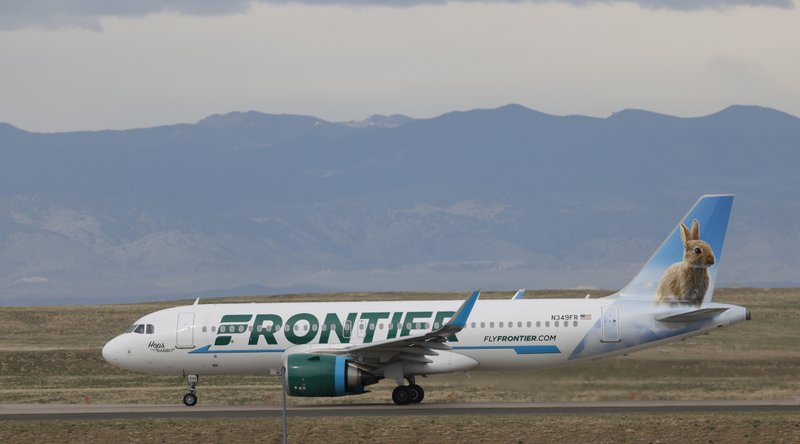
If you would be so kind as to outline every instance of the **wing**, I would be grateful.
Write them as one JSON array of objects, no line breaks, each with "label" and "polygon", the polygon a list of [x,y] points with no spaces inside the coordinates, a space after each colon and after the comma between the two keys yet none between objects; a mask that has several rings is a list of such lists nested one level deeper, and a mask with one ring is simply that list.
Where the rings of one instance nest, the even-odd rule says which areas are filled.
[{"label": "wing", "polygon": [[433,361],[426,356],[438,356],[437,350],[452,350],[447,341],[450,336],[460,331],[467,325],[467,320],[481,292],[476,290],[466,299],[448,322],[440,328],[415,335],[363,344],[356,344],[346,347],[338,348],[312,349],[308,352],[349,356],[355,362],[368,369],[372,369],[400,362],[411,362],[425,364]]}]

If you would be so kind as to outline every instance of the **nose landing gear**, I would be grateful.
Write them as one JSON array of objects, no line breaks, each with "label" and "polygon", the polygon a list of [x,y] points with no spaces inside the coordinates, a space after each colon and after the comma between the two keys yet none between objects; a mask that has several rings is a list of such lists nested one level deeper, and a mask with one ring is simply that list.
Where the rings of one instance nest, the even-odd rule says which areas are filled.
[{"label": "nose landing gear", "polygon": [[198,375],[187,375],[186,378],[187,378],[188,388],[189,392],[185,394],[183,398],[183,402],[185,405],[190,407],[196,405],[198,398],[196,394],[197,388],[197,384],[199,379]]}]

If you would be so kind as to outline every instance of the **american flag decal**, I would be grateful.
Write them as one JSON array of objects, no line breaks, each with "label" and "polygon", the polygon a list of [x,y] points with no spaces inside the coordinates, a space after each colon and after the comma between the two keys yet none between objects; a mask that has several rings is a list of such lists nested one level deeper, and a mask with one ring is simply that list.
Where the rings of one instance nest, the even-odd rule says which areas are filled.
[{"label": "american flag decal", "polygon": [[592,315],[590,314],[581,314],[580,316],[580,320],[590,320],[592,319]]}]

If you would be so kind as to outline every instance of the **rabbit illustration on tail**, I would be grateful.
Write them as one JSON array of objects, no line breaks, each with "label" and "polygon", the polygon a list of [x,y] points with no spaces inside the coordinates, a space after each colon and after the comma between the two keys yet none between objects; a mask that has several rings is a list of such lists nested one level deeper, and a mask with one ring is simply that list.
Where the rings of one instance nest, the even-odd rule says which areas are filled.
[{"label": "rabbit illustration on tail", "polygon": [[684,303],[697,305],[701,304],[710,282],[709,267],[715,263],[715,256],[709,244],[699,239],[699,221],[694,219],[690,230],[682,222],[680,226],[684,249],[683,261],[671,265],[664,273],[657,287],[655,301],[657,303]]}]

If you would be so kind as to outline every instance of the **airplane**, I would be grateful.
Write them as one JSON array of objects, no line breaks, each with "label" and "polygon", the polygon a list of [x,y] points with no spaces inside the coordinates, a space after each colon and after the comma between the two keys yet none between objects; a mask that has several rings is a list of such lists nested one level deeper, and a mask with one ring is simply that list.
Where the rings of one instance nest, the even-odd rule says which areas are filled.
[{"label": "airplane", "polygon": [[391,399],[398,405],[421,403],[425,394],[415,377],[442,373],[555,367],[615,356],[698,335],[752,318],[748,308],[711,302],[734,195],[704,195],[697,201],[635,277],[623,289],[607,297],[574,299],[526,299],[522,289],[511,299],[482,301],[478,290],[464,300],[359,302],[253,303],[194,304],[165,309],[143,316],[122,334],[110,340],[101,350],[105,360],[116,367],[149,374],[185,376],[188,386],[182,402],[187,406],[196,405],[199,375],[243,374],[260,375],[279,375],[285,379],[287,395],[305,397],[327,397],[363,394],[367,387],[386,378],[396,384]]}]

